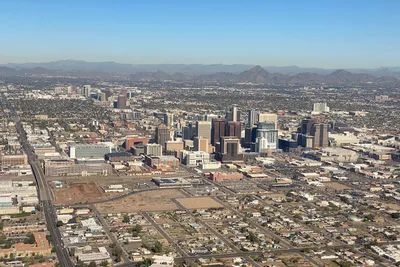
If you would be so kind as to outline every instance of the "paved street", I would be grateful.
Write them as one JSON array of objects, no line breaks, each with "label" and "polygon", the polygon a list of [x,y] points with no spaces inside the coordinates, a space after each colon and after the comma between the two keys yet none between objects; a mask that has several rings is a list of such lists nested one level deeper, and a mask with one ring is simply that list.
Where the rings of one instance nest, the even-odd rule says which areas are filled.
[{"label": "paved street", "polygon": [[51,236],[53,244],[55,248],[58,259],[62,267],[71,267],[75,266],[70,257],[68,250],[64,246],[60,232],[56,225],[57,218],[55,209],[52,203],[52,197],[49,189],[47,184],[45,180],[43,171],[38,162],[31,146],[29,145],[19,117],[15,116],[13,109],[12,112],[15,117],[16,127],[18,133],[20,137],[20,142],[28,157],[29,164],[31,165],[32,169],[37,185],[38,193],[42,208],[42,212],[44,213],[47,228]]},{"label": "paved street", "polygon": [[122,255],[121,257],[123,262],[126,263],[130,262],[129,257],[129,256],[125,250],[122,247],[115,236],[109,229],[107,222],[105,221],[103,217],[98,211],[95,206],[96,205],[90,205],[90,207],[93,212],[102,225],[103,227],[103,228],[109,237],[111,241],[115,244],[117,248],[121,249],[122,253]]},{"label": "paved street", "polygon": [[142,212],[143,215],[157,230],[168,242],[168,243],[172,245],[179,254],[184,257],[188,257],[188,254],[182,249],[181,249],[179,245],[175,243],[169,235],[165,232],[163,228],[158,225],[148,213],[144,212]]}]

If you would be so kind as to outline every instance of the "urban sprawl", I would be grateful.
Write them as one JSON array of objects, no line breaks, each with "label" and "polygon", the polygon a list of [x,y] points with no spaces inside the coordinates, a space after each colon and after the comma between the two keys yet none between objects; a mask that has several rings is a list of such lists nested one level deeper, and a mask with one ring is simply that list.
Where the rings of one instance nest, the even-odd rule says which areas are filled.
[{"label": "urban sprawl", "polygon": [[189,266],[400,266],[400,92],[398,88],[377,83],[300,85],[296,84],[274,85],[250,83],[193,82],[146,79],[134,80],[112,77],[103,79],[75,77],[21,76],[0,78],[0,266],[60,267],[85,266],[152,266],[156,267]]}]

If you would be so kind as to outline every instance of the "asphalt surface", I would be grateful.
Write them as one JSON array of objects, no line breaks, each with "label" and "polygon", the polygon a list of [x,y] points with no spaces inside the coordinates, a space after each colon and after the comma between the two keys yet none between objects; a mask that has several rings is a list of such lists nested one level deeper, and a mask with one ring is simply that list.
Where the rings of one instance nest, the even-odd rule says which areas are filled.
[{"label": "asphalt surface", "polygon": [[123,262],[126,263],[130,262],[129,257],[127,253],[121,246],[114,234],[110,231],[107,223],[104,219],[103,217],[98,211],[94,205],[92,205],[90,206],[93,212],[96,216],[100,222],[103,226],[103,228],[111,240],[122,252],[122,253],[121,257]]},{"label": "asphalt surface", "polygon": [[179,245],[175,243],[171,237],[165,232],[163,228],[158,225],[148,213],[144,212],[142,212],[142,215],[151,223],[153,227],[155,227],[160,234],[167,240],[169,244],[171,244],[180,255],[184,257],[188,257],[188,255]]},{"label": "asphalt surface", "polygon": [[[185,211],[196,220],[196,222],[200,223],[210,231],[221,240],[225,243],[225,245],[235,252],[236,255],[242,253],[242,251],[238,248],[229,240],[223,236],[212,227],[209,225],[204,221],[199,218],[195,218],[190,210],[189,210],[182,205],[175,199],[171,200],[180,208]],[[246,254],[245,258],[248,262],[249,261],[253,266],[260,267],[262,266],[256,262],[250,257]]]},{"label": "asphalt surface", "polygon": [[[28,143],[25,131],[23,129],[22,124],[19,117],[15,116],[15,120],[17,132],[19,133],[20,139],[21,144],[26,153],[28,157],[28,161],[32,168],[33,173],[36,181],[39,199],[40,199],[41,209],[45,217],[46,223],[47,228],[51,236],[53,245],[54,245],[59,262],[62,267],[74,267],[75,265],[69,256],[69,252],[64,246],[60,232],[56,225],[57,219],[56,211],[52,203],[52,197],[50,191],[46,182],[45,183],[44,174],[39,162],[36,160],[36,156],[33,152],[33,148]],[[16,114],[12,111],[14,115]]]}]

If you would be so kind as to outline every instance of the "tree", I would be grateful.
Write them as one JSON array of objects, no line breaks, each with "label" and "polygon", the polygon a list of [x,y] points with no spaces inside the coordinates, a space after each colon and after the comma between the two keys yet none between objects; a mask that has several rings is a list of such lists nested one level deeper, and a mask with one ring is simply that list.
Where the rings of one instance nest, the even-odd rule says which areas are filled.
[{"label": "tree", "polygon": [[124,215],[123,218],[122,222],[125,223],[129,223],[130,221],[130,217],[128,215]]},{"label": "tree", "polygon": [[351,262],[346,261],[342,261],[340,262],[339,263],[340,267],[349,267],[353,266]]},{"label": "tree", "polygon": [[102,261],[100,265],[102,267],[108,267],[109,265],[110,264],[106,261]]},{"label": "tree", "polygon": [[116,261],[119,262],[121,261],[122,251],[122,249],[116,246],[115,246],[112,251],[112,255],[113,255],[116,257]]},{"label": "tree", "polygon": [[88,267],[97,267],[96,263],[92,261],[92,262],[89,263]]},{"label": "tree", "polygon": [[35,238],[33,234],[34,233],[28,233],[27,235],[27,239],[23,242],[26,244],[35,244]]},{"label": "tree", "polygon": [[134,232],[140,233],[142,230],[142,226],[138,224],[136,224],[134,230],[136,231]]},{"label": "tree", "polygon": [[247,237],[248,240],[253,243],[257,243],[259,241],[258,237],[253,233],[251,231]]},{"label": "tree", "polygon": [[152,265],[152,263],[150,259],[145,259],[139,263],[138,266],[141,267],[147,267]]},{"label": "tree", "polygon": [[364,216],[365,220],[369,221],[373,221],[375,217],[373,217],[375,216],[371,214],[367,214],[366,216],[365,214],[365,218]]},{"label": "tree", "polygon": [[155,253],[161,253],[163,249],[163,246],[162,245],[158,240],[153,246],[151,249],[152,252]]},{"label": "tree", "polygon": [[391,216],[393,219],[399,219],[400,217],[400,213],[392,213]]},{"label": "tree", "polygon": [[57,221],[56,226],[59,227],[63,226],[65,224],[61,221]]}]

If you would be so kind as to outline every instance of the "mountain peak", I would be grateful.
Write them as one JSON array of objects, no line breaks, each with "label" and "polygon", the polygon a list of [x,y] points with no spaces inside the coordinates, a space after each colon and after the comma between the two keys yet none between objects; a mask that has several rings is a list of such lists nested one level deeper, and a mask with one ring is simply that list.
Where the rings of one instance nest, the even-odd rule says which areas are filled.
[{"label": "mountain peak", "polygon": [[248,71],[267,71],[259,65],[257,65],[255,66]]},{"label": "mountain peak", "polygon": [[335,71],[330,74],[331,75],[340,75],[347,74],[345,75],[351,74],[350,72],[343,69],[339,69]]}]

